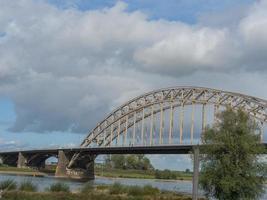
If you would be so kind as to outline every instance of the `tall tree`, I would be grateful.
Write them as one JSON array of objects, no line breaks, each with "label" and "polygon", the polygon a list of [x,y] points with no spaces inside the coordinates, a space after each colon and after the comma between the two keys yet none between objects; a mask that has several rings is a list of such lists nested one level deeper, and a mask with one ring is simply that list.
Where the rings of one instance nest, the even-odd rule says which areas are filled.
[{"label": "tall tree", "polygon": [[125,166],[125,156],[123,155],[112,155],[111,157],[111,161],[114,168],[121,169],[123,169]]},{"label": "tall tree", "polygon": [[262,160],[262,154],[265,150],[263,146],[259,144],[260,140],[259,130],[257,125],[244,111],[234,111],[228,108],[217,116],[219,121],[211,128],[207,128],[203,135],[203,144],[205,144],[205,150],[201,164],[200,185],[207,197],[211,197],[221,200],[233,200],[256,199],[260,197],[264,191],[264,182],[266,174],[266,164]]},{"label": "tall tree", "polygon": [[148,158],[141,154],[136,154],[138,155],[112,155],[111,157],[107,157],[105,160],[105,163],[106,167],[111,167],[119,169],[129,169],[146,170],[150,170],[154,169]]}]

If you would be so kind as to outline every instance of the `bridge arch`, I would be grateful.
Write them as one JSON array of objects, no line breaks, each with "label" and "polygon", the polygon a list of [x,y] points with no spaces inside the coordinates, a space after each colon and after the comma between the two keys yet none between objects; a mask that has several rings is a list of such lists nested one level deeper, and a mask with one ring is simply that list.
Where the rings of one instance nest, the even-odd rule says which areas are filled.
[{"label": "bridge arch", "polygon": [[27,155],[27,165],[28,167],[45,168],[46,162],[47,159],[52,158],[56,158],[57,160],[58,156],[57,153],[53,153],[47,152],[49,153],[38,153],[30,155],[31,154]]},{"label": "bridge arch", "polygon": [[[81,147],[87,147],[93,144],[101,147],[110,146],[115,139],[124,133],[127,133],[128,129],[131,128],[135,129],[136,124],[143,121],[147,118],[152,118],[151,122],[152,124],[154,115],[160,113],[161,118],[160,120],[160,124],[162,123],[162,113],[167,110],[171,112],[169,119],[170,128],[169,135],[169,144],[171,144],[172,134],[172,117],[174,108],[179,107],[183,108],[188,105],[192,106],[199,105],[203,105],[202,114],[202,128],[205,128],[205,105],[213,105],[215,114],[219,109],[219,108],[229,106],[236,110],[238,109],[242,109],[258,120],[262,123],[267,122],[267,101],[259,98],[238,93],[208,88],[187,86],[188,87],[174,87],[156,90],[147,93],[139,96],[125,103],[111,112],[106,118],[97,124],[95,128],[91,130],[81,144]],[[183,145],[183,118],[180,121],[180,139],[179,143]],[[160,125],[159,136],[159,140],[161,140],[162,134],[162,125]],[[191,130],[191,143],[194,126],[192,124]],[[153,127],[153,123],[150,127],[150,134]],[[192,123],[194,122],[193,115],[192,113]],[[143,126],[141,132],[143,132]]]}]

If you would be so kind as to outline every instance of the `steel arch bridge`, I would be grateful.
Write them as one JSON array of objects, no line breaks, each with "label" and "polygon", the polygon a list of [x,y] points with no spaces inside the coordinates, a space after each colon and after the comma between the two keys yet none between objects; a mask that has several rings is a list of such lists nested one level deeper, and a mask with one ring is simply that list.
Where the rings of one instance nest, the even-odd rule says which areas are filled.
[{"label": "steel arch bridge", "polygon": [[[146,93],[135,98],[125,103],[114,110],[93,128],[81,144],[81,148],[90,147],[101,147],[136,146],[153,146],[195,144],[200,142],[199,138],[205,127],[209,124],[207,115],[212,115],[211,123],[216,122],[216,114],[222,109],[226,107],[230,107],[235,110],[242,109],[261,124],[261,140],[263,140],[264,124],[267,120],[267,102],[266,100],[238,93],[208,88],[187,86],[183,87],[177,87],[161,89]],[[79,158],[80,154],[76,152],[68,165],[69,169],[75,162]],[[185,110],[190,111],[189,123],[185,121]],[[196,119],[197,107],[200,114],[200,120]],[[201,121],[200,126],[196,123]],[[185,132],[186,125],[188,130]],[[178,111],[178,116],[176,117]]]},{"label": "steel arch bridge", "polygon": [[208,124],[209,126],[217,121],[217,113],[229,106],[235,110],[242,109],[258,122],[260,126],[259,132],[261,135],[261,142],[267,150],[267,144],[264,140],[264,126],[267,121],[267,101],[262,99],[238,93],[230,92],[214,89],[199,87],[173,87],[171,88],[161,89],[150,92],[137,97],[125,103],[113,111],[100,122],[89,133],[78,148],[41,149],[18,151],[4,152],[0,152],[0,159],[3,163],[20,168],[27,167],[35,167],[40,169],[45,165],[45,161],[48,157],[55,156],[58,160],[55,176],[59,177],[81,179],[94,179],[94,162],[97,155],[110,154],[193,154],[193,162],[192,199],[197,200],[198,190],[199,158],[200,151],[198,144],[201,144],[201,135]]}]

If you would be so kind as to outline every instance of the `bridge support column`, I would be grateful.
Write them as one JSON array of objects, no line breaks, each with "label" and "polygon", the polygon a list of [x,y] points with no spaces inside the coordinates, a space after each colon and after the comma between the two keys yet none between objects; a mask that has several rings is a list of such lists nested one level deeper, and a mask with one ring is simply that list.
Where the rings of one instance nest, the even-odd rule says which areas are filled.
[{"label": "bridge support column", "polygon": [[78,160],[76,165],[72,168],[71,169],[67,169],[67,175],[69,178],[76,179],[92,180],[95,179],[94,172],[94,161],[96,156],[94,155],[87,155],[83,157],[82,156],[81,160]]},{"label": "bridge support column", "polygon": [[194,147],[193,151],[194,157],[193,155],[194,159],[193,164],[194,164],[193,179],[192,196],[192,200],[197,200],[198,198],[198,187],[199,171],[199,147],[197,146],[195,147]]},{"label": "bridge support column", "polygon": [[67,176],[67,172],[66,168],[69,162],[69,160],[66,155],[64,151],[63,150],[59,150],[58,153],[58,161],[55,174],[56,177],[65,177]]},{"label": "bridge support column", "polygon": [[93,180],[94,178],[94,161],[95,157],[94,155],[90,155],[82,156],[81,160],[77,160],[77,162],[72,168],[68,169],[67,167],[69,163],[71,158],[72,158],[73,154],[67,153],[62,150],[59,150],[58,155],[58,162],[55,175],[56,177],[67,178],[76,179]]},{"label": "bridge support column", "polygon": [[27,166],[27,160],[25,156],[26,155],[23,155],[20,151],[18,155],[17,166],[19,168],[26,168]]}]

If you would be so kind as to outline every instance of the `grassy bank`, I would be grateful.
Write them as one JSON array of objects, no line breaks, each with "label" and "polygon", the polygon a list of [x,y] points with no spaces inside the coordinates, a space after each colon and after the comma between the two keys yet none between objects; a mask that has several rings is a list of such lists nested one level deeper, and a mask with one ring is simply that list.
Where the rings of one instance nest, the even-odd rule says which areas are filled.
[{"label": "grassy bank", "polygon": [[40,171],[29,168],[21,168],[6,166],[0,166],[0,174],[18,175],[32,176],[36,176],[41,177],[46,175],[46,173],[40,172]]},{"label": "grassy bank", "polygon": [[171,194],[163,194],[156,196],[152,196],[148,195],[144,196],[129,196],[126,194],[117,195],[113,195],[102,193],[91,193],[86,195],[84,194],[77,194],[71,193],[69,194],[64,192],[50,193],[41,193],[27,192],[13,191],[15,192],[10,192],[6,193],[3,197],[3,199],[8,200],[97,200],[149,200],[161,200],[165,199],[172,200],[189,200],[192,198],[183,196]]},{"label": "grassy bank", "polygon": [[37,170],[30,168],[20,168],[8,166],[0,166],[0,171],[4,171],[3,172],[7,171],[22,172],[38,172]]},{"label": "grassy bank", "polygon": [[113,169],[103,169],[96,168],[95,171],[95,175],[100,176],[106,177],[119,178],[133,178],[150,179],[154,179],[155,177],[153,172],[151,171],[135,170],[131,170]]},{"label": "grassy bank", "polygon": [[68,185],[61,183],[56,183],[47,188],[45,192],[38,192],[38,187],[29,181],[25,181],[19,185],[15,182],[11,180],[8,180],[0,182],[0,189],[4,191],[3,195],[3,199],[8,200],[72,200],[131,200],[161,200],[165,199],[172,200],[189,200],[192,198],[185,195],[172,192],[160,191],[160,190],[149,185],[143,187],[137,186],[125,186],[118,183],[114,183],[113,185],[103,185],[93,186],[88,183],[87,182],[84,186],[74,193],[70,192]]},{"label": "grassy bank", "polygon": [[[109,169],[101,168],[95,168],[95,175],[99,176],[115,178],[132,178],[151,179],[157,179],[155,170],[132,170],[126,169],[128,170],[118,169],[113,169],[107,168]],[[173,174],[175,174],[176,178],[170,179],[168,180],[192,180],[192,173],[187,173],[179,171],[172,171]]]}]

